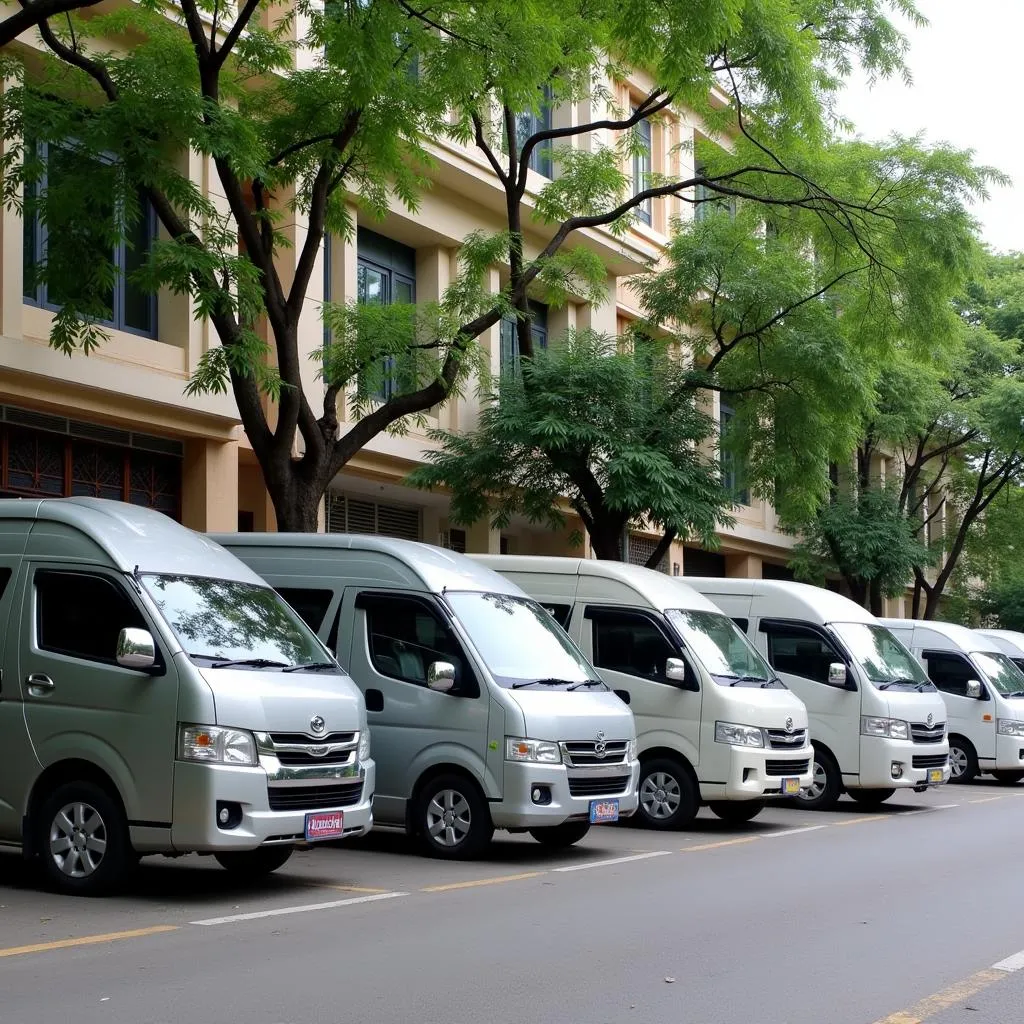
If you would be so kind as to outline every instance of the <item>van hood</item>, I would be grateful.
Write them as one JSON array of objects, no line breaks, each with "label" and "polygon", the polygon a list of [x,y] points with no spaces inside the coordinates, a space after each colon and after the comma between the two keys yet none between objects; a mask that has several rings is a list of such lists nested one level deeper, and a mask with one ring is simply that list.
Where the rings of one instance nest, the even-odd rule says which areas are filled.
[{"label": "van hood", "polygon": [[938,692],[921,693],[905,691],[878,691],[879,696],[888,704],[890,718],[921,724],[927,723],[927,716],[931,714],[935,723],[947,721],[948,717],[945,703]]},{"label": "van hood", "polygon": [[366,717],[364,699],[353,681],[346,675],[315,672],[287,673],[264,670],[203,668],[199,672],[213,693],[216,713],[216,724],[259,732],[291,732],[314,736],[310,721],[318,717],[324,720],[323,734],[357,731],[365,727]]},{"label": "van hood", "polygon": [[606,740],[627,740],[635,738],[635,725],[632,713],[614,692],[557,691],[525,690],[507,692],[524,714],[527,738],[555,741],[594,741],[598,731],[604,732]]},{"label": "van hood", "polygon": [[791,719],[791,729],[808,729],[808,716],[804,703],[790,690],[766,689],[739,686],[735,687],[717,687],[715,695],[722,704],[721,718],[728,714],[728,721],[762,728],[787,729],[787,720]]}]

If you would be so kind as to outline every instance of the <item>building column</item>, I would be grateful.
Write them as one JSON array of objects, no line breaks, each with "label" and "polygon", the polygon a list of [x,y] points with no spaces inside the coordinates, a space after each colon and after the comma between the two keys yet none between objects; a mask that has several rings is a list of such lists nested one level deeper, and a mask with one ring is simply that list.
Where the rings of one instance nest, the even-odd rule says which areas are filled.
[{"label": "building column", "polygon": [[500,546],[501,530],[491,529],[489,517],[478,521],[466,529],[466,553],[495,554],[500,554]]},{"label": "building column", "polygon": [[198,439],[186,441],[183,465],[182,498],[182,521],[185,526],[201,532],[235,532],[238,527],[238,441],[221,442]]},{"label": "building column", "polygon": [[733,578],[761,579],[763,571],[762,566],[762,560],[761,556],[744,553],[732,554],[726,553],[726,572],[728,577]]}]

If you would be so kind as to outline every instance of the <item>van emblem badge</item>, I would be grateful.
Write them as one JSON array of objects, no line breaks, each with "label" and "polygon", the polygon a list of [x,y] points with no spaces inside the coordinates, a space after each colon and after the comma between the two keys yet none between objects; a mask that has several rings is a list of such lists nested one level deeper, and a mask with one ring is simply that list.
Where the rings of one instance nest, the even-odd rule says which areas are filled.
[{"label": "van emblem badge", "polygon": [[603,731],[599,731],[596,736],[596,741],[594,749],[595,756],[600,759],[605,757],[607,748],[605,741],[605,734]]},{"label": "van emblem badge", "polygon": [[329,747],[326,745],[321,746],[311,747],[306,748],[309,755],[318,758],[325,757],[329,751]]},{"label": "van emblem badge", "polygon": [[793,733],[793,728],[794,723],[792,717],[787,717],[785,721],[785,728],[787,733]]},{"label": "van emblem badge", "polygon": [[310,721],[310,725],[311,729],[314,734],[322,734],[325,730],[326,726],[323,718],[319,716],[314,716]]},{"label": "van emblem badge", "polygon": [[932,727],[934,720],[933,714],[929,713],[926,719],[926,723],[928,727]]}]

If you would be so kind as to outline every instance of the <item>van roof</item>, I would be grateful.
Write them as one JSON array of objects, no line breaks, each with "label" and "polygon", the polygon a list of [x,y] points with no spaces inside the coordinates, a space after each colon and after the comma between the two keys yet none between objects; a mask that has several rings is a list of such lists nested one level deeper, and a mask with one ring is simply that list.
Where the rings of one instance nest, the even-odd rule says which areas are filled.
[{"label": "van roof", "polygon": [[973,631],[992,640],[1005,652],[1016,657],[1024,656],[1024,633],[1010,630],[981,628]]},{"label": "van roof", "polygon": [[169,575],[203,576],[259,584],[264,582],[235,557],[204,536],[185,527],[156,510],[114,500],[85,497],[38,499],[0,499],[0,519],[21,519],[65,524],[84,533],[107,555],[113,565],[125,572],[139,571]]},{"label": "van roof", "polygon": [[1003,653],[993,639],[977,631],[961,625],[934,620],[923,620],[892,618],[885,618],[878,620],[889,628],[906,629],[917,628],[930,630],[948,638],[962,650],[968,652]]},{"label": "van roof", "polygon": [[713,595],[760,596],[779,602],[778,616],[788,618],[794,614],[786,606],[793,606],[809,619],[820,619],[822,623],[843,622],[862,622],[873,623],[877,621],[872,614],[852,600],[827,589],[793,581],[715,577],[687,577],[687,581],[698,590],[713,600]]},{"label": "van roof", "polygon": [[468,557],[500,571],[589,576],[615,580],[631,587],[659,611],[674,608],[721,612],[714,604],[691,587],[682,578],[669,576],[661,572],[632,564],[608,560],[551,556],[472,555]]},{"label": "van roof", "polygon": [[463,554],[425,543],[375,535],[328,533],[323,534],[301,533],[256,533],[212,534],[214,540],[228,547],[302,548],[316,550],[351,550],[386,554],[398,560],[415,574],[430,593],[464,590],[525,596],[521,589],[497,573]]}]

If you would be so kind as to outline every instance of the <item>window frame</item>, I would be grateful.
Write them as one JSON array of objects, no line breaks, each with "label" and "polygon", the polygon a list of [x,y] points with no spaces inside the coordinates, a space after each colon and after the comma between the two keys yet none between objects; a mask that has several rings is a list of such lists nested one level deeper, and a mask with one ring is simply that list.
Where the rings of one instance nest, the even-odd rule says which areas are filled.
[{"label": "window frame", "polygon": [[749,507],[751,503],[750,487],[745,484],[746,470],[745,460],[741,459],[735,452],[726,449],[725,444],[729,429],[728,425],[737,415],[734,407],[720,400],[719,407],[719,463],[722,486],[729,492],[736,504]]},{"label": "window frame", "polygon": [[[280,586],[274,588],[278,594],[313,633],[319,637],[335,596],[335,591],[320,587],[300,587]],[[314,594],[320,599],[327,597],[320,614],[318,623],[314,625],[285,593],[311,598]]]},{"label": "window frame", "polygon": [[[539,113],[531,110],[517,114],[514,119],[517,148],[521,149],[523,143],[538,132],[551,130],[552,126],[552,115],[554,103],[553,88],[546,84],[541,87],[542,99]],[[535,146],[528,161],[528,168],[551,181],[554,177],[553,164],[553,140],[547,139]],[[520,126],[526,129],[524,135],[520,134]]]},{"label": "window frame", "polygon": [[[633,125],[634,136],[644,148],[642,152],[638,149],[634,150],[632,157],[632,194],[635,198],[649,186],[648,178],[653,174],[653,128],[650,121],[645,118]],[[653,224],[653,200],[649,197],[635,208],[637,218],[648,227]],[[638,108],[632,107],[632,114],[636,113]]]},{"label": "window frame", "polygon": [[[684,649],[669,627],[654,613],[640,608],[609,605],[589,605],[584,608],[584,619],[591,621],[591,662],[600,670],[615,672],[640,680],[659,683],[680,689],[699,691],[698,678]],[[609,620],[617,617],[631,619],[650,626],[659,634],[670,652],[666,658],[678,658],[686,664],[686,679],[684,683],[668,679],[663,670],[654,676],[632,672],[599,664],[599,647],[596,627],[602,619]]]},{"label": "window frame", "polygon": [[[518,333],[516,329],[517,320],[511,317],[503,317],[499,322],[499,372],[503,373],[510,369],[515,373],[519,373],[521,356],[519,348]],[[528,300],[531,336],[536,350],[547,350],[549,334],[548,327],[549,305],[533,300]]]},{"label": "window frame", "polygon": [[[843,689],[856,691],[858,687],[851,671],[851,661],[836,638],[823,627],[808,622],[765,618],[758,623],[758,631],[766,635],[765,656],[771,668],[776,672],[796,676],[802,679],[835,689]],[[823,680],[802,673],[781,669],[774,663],[771,646],[772,632],[782,635],[813,637],[832,650],[835,662],[840,662],[847,666],[847,679],[845,687],[838,687],[828,683],[827,678]]]},{"label": "window frame", "polygon": [[[158,297],[155,293],[144,293],[148,307],[151,325],[148,330],[125,324],[125,298],[128,285],[126,266],[129,252],[126,238],[121,238],[113,249],[112,262],[118,271],[113,286],[112,318],[97,320],[99,325],[147,339],[157,340],[159,332]],[[75,139],[67,139],[64,144],[47,142],[34,143],[37,157],[44,166],[43,175],[31,186],[37,195],[48,188],[51,145],[71,152]],[[23,280],[22,303],[51,312],[59,312],[62,306],[49,300],[49,282],[37,282],[30,296],[27,282]],[[36,265],[45,260],[50,226],[42,222],[39,210],[35,208],[32,212],[32,231]],[[146,226],[148,252],[159,238],[159,223],[155,209],[147,197],[142,197],[143,219]],[[97,158],[108,164],[117,162],[113,154],[104,154]],[[123,216],[123,212],[115,210],[115,217]],[[27,256],[23,252],[23,268]]]},{"label": "window frame", "polygon": [[[958,651],[950,651],[934,649],[928,649],[921,652],[921,659],[924,664],[925,670],[929,679],[940,693],[972,700],[991,701],[989,689],[985,682],[980,678],[981,674],[966,655]],[[945,658],[962,663],[968,669],[970,674],[965,678],[962,692],[951,690],[939,683],[931,674],[931,669],[928,663],[929,657]],[[982,689],[982,696],[978,698],[968,698],[966,691],[966,683],[969,679],[980,682]]]}]

